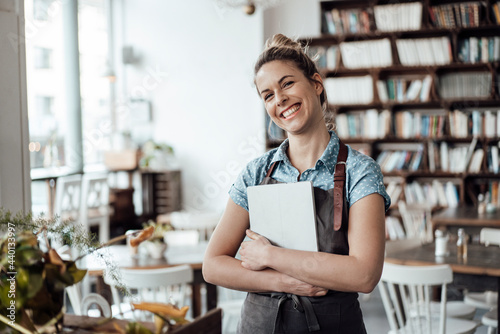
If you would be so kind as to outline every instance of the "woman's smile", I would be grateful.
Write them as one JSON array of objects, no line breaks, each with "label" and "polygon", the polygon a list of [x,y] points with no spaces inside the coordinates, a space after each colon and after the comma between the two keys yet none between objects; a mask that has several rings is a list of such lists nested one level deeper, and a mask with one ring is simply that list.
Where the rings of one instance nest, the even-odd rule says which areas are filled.
[{"label": "woman's smile", "polygon": [[301,104],[299,103],[297,103],[288,108],[280,114],[280,117],[286,119],[290,119],[294,117],[301,109]]}]

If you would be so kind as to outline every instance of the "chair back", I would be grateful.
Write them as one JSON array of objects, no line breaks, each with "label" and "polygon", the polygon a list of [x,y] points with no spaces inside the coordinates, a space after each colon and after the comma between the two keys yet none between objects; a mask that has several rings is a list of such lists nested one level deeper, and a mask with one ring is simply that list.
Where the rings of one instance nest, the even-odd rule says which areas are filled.
[{"label": "chair back", "polygon": [[398,201],[398,208],[401,215],[407,238],[419,238],[422,243],[428,243],[433,241],[433,233],[431,219],[431,209],[428,204],[416,203],[407,203],[404,201]]},{"label": "chair back", "polygon": [[[416,266],[411,266],[399,265],[386,262],[385,261],[381,279],[378,286],[382,299],[391,330],[397,333],[401,332],[410,333],[437,333],[444,334],[446,329],[446,298],[447,284],[453,281],[453,273],[450,265]],[[431,311],[432,287],[441,287],[441,300],[439,310],[439,323],[437,332],[433,332],[433,316]]]},{"label": "chair back", "polygon": [[177,230],[197,230],[199,233],[200,241],[205,241],[209,240],[214,230],[220,219],[220,214],[215,212],[197,212],[181,211],[178,211],[170,213],[170,221],[172,226]]},{"label": "chair back", "polygon": [[200,237],[198,230],[171,230],[173,231],[168,231],[164,233],[164,242],[169,246],[192,245],[198,244]]},{"label": "chair back", "polygon": [[89,174],[84,174],[82,181],[82,192],[80,216],[83,225],[90,229],[91,226],[99,226],[99,242],[108,242],[110,233],[109,220],[110,211],[109,206],[109,198],[108,173],[91,173]]},{"label": "chair back", "polygon": [[485,246],[494,245],[500,246],[500,229],[490,228],[482,228],[480,232],[480,243],[484,244]]},{"label": "chair back", "polygon": [[[172,267],[153,269],[127,269],[123,268],[119,270],[119,281],[117,282],[107,275],[104,276],[104,280],[111,288],[113,299],[113,316],[144,320],[148,320],[152,315],[145,312],[134,311],[127,314],[125,311],[130,309],[130,303],[134,303],[146,301],[149,302],[174,303],[180,307],[185,306],[188,287],[188,284],[193,283],[193,269],[188,265],[180,265]],[[125,295],[118,290],[118,283],[130,290],[130,295]]]},{"label": "chair back", "polygon": [[56,190],[54,208],[54,214],[64,220],[69,219],[77,221],[80,215],[81,195],[82,177],[79,173],[74,175],[71,175],[58,177],[56,184]]}]

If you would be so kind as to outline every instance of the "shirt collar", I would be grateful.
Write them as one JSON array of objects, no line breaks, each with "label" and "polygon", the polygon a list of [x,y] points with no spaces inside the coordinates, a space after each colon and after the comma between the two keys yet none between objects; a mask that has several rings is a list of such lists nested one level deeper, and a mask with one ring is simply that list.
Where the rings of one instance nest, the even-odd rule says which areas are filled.
[{"label": "shirt collar", "polygon": [[[339,139],[337,135],[334,131],[330,131],[330,140],[325,150],[322,155],[317,162],[316,165],[317,167],[320,162],[324,164],[332,175],[334,174],[335,165],[337,160],[337,156],[339,151]],[[288,138],[281,143],[281,144],[278,148],[271,162],[282,161],[289,163],[289,159],[286,153],[289,145]]]}]

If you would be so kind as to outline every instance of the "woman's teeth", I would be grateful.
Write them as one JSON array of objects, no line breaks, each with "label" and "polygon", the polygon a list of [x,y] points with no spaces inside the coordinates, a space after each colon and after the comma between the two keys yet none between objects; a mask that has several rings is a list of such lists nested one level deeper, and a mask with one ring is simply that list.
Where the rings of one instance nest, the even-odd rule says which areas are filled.
[{"label": "woman's teeth", "polygon": [[296,112],[297,112],[300,107],[300,105],[296,105],[294,106],[293,106],[282,114],[282,115],[284,118],[288,118],[288,117]]}]

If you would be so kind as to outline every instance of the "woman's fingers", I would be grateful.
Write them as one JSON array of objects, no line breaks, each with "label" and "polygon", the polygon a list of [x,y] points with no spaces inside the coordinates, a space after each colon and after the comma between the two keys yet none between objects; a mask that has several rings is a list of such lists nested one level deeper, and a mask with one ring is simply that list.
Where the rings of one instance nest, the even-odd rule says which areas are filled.
[{"label": "woman's fingers", "polygon": [[250,239],[254,240],[258,238],[261,235],[249,229],[246,230],[246,234]]}]

